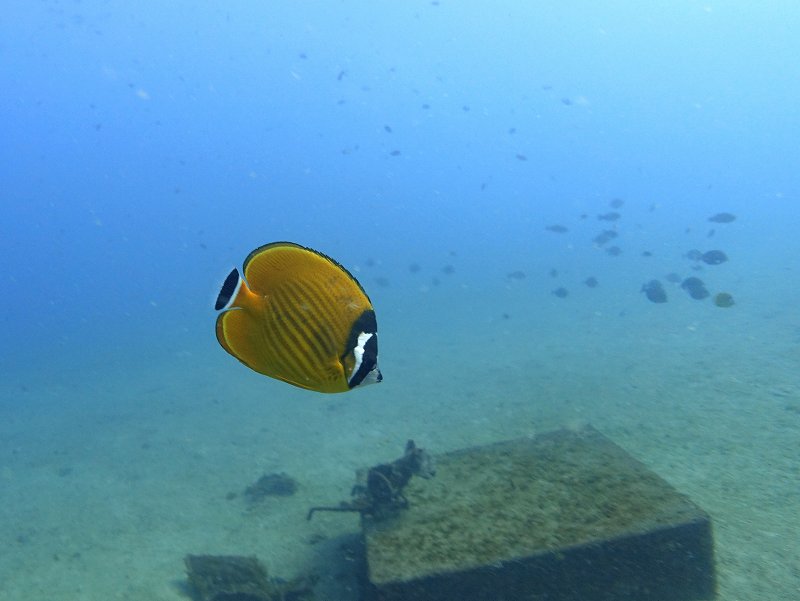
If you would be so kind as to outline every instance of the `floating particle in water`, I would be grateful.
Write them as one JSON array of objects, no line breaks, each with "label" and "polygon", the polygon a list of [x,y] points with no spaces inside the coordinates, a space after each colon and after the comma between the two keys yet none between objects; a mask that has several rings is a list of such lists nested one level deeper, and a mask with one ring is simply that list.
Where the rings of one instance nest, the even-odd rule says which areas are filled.
[{"label": "floating particle in water", "polygon": [[609,203],[609,207],[616,209],[621,208],[624,204],[624,200],[620,198],[613,198]]},{"label": "floating particle in water", "polygon": [[683,278],[678,274],[674,272],[670,272],[672,273],[668,273],[665,277],[666,280],[672,283],[679,283],[681,282]]},{"label": "floating particle in water", "polygon": [[594,276],[590,276],[584,280],[584,284],[588,287],[590,288],[594,288],[598,286],[599,282],[598,281]]},{"label": "floating particle in water", "polygon": [[597,217],[598,220],[605,221],[617,221],[621,216],[620,212],[612,211],[603,214],[599,214]]},{"label": "floating particle in water", "polygon": [[612,246],[607,248],[605,252],[611,256],[618,256],[622,254],[622,250],[620,247],[616,246]]},{"label": "floating particle in water", "polygon": [[559,298],[563,298],[562,299],[567,297],[569,293],[567,289],[563,287],[560,287],[553,290],[552,294]]},{"label": "floating particle in water", "polygon": [[526,278],[526,276],[525,272],[520,270],[517,270],[512,272],[508,273],[506,277],[509,279],[521,280]]},{"label": "floating particle in water", "polygon": [[546,230],[549,231],[556,233],[564,233],[568,232],[568,228],[567,227],[560,224],[554,224],[545,227]]}]

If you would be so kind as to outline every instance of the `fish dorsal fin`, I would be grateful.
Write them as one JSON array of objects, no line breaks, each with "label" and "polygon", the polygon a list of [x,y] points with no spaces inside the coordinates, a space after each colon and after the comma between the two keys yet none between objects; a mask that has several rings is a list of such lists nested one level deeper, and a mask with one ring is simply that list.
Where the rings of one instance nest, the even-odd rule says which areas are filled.
[{"label": "fish dorsal fin", "polygon": [[343,273],[353,282],[369,301],[368,297],[356,278],[340,264],[326,255],[315,250],[290,242],[275,242],[259,247],[249,254],[244,263],[244,276],[251,290],[262,295],[268,295],[271,288],[289,279],[293,280],[309,278],[318,279],[325,273]]}]

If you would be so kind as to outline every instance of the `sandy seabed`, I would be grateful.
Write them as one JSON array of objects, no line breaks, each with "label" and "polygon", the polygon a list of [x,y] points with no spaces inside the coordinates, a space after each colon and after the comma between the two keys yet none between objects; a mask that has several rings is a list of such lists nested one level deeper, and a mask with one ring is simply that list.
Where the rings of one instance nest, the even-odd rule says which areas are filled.
[{"label": "sandy seabed", "polygon": [[[381,360],[386,379],[380,386],[336,396],[314,395],[252,374],[213,345],[169,350],[162,355],[140,356],[135,370],[118,357],[105,366],[101,357],[74,367],[10,370],[0,383],[0,535],[4,551],[0,557],[0,600],[108,601],[114,599],[160,601],[188,600],[183,562],[186,553],[258,555],[274,576],[289,578],[311,570],[319,574],[318,599],[354,599],[358,520],[353,514],[321,514],[307,522],[308,507],[348,499],[356,468],[398,458],[408,437],[435,453],[591,423],[710,513],[714,526],[720,601],[800,599],[800,467],[800,323],[783,311],[720,310],[708,305],[665,311],[654,319],[650,306],[613,317],[596,308],[568,314],[551,299],[538,316],[511,310],[509,318],[465,316],[464,322],[419,346],[414,329],[382,332]],[[248,505],[241,492],[263,473],[286,472],[300,482],[297,494]]]}]

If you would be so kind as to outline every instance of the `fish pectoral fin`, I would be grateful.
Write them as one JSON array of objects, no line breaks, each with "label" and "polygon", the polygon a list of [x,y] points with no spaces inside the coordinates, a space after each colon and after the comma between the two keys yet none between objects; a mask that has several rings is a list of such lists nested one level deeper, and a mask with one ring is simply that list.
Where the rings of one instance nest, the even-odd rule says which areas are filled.
[{"label": "fish pectoral fin", "polygon": [[347,378],[344,367],[340,360],[334,358],[324,369],[326,389],[329,384],[331,391],[343,391],[348,389],[347,382]]},{"label": "fish pectoral fin", "polygon": [[334,359],[324,364],[318,365],[313,376],[307,382],[291,382],[294,384],[304,388],[321,392],[330,393],[343,392],[349,390],[345,374],[344,367],[338,359]]}]

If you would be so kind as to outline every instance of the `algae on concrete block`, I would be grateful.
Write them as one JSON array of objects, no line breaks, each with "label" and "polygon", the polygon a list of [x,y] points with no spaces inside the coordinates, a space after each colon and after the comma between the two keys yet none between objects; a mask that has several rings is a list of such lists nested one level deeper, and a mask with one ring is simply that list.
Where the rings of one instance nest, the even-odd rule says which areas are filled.
[{"label": "algae on concrete block", "polygon": [[406,492],[411,509],[384,523],[363,519],[369,579],[378,598],[388,600],[446,601],[467,598],[478,600],[517,599],[539,600],[654,599],[661,601],[713,598],[714,592],[713,548],[709,516],[671,486],[593,428],[577,431],[558,431],[530,439],[515,440],[436,456],[437,478],[424,482],[412,481]]}]

